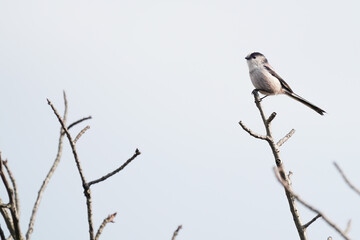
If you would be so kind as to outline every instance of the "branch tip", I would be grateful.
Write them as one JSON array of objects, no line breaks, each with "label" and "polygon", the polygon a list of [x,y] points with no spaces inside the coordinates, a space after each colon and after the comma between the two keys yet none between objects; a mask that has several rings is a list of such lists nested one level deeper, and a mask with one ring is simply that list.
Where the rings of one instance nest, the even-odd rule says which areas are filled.
[{"label": "branch tip", "polygon": [[178,235],[179,231],[182,229],[182,225],[179,225],[175,231],[174,232],[172,238],[172,240],[175,240],[177,235]]},{"label": "branch tip", "polygon": [[135,153],[136,155],[140,155],[141,153],[138,148],[136,148]]},{"label": "branch tip", "polygon": [[266,122],[268,123],[266,124],[270,124],[272,120],[276,117],[277,113],[275,112],[273,112],[269,117]]},{"label": "branch tip", "polygon": [[278,141],[276,145],[279,147],[281,147],[287,140],[291,138],[291,137],[295,132],[295,130],[293,129],[281,139]]},{"label": "branch tip", "polygon": [[242,128],[252,136],[256,138],[264,140],[268,140],[267,136],[265,136],[255,133],[250,129],[241,121],[239,123]]},{"label": "branch tip", "polygon": [[347,185],[354,191],[359,195],[360,195],[360,189],[359,189],[352,184],[343,171],[340,167],[335,161],[334,163],[333,163],[335,167],[343,178]]}]

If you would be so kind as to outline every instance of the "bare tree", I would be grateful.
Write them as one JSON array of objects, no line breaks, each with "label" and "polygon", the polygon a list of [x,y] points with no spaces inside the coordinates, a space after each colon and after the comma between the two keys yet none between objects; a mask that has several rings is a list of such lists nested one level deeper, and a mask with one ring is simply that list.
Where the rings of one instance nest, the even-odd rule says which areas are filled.
[{"label": "bare tree", "polygon": [[[77,152],[76,144],[80,137],[91,127],[87,126],[84,128],[73,138],[69,130],[73,127],[87,120],[91,119],[91,116],[82,118],[67,126],[68,103],[65,92],[63,93],[65,109],[62,118],[50,100],[47,101],[61,126],[60,130],[57,155],[38,192],[36,200],[34,204],[25,237],[26,240],[30,240],[33,232],[37,213],[45,190],[61,159],[63,148],[63,140],[66,135],[72,150],[73,155],[84,192],[87,209],[87,218],[89,229],[89,240],[98,240],[103,230],[108,223],[113,222],[116,216],[116,212],[109,215],[103,220],[102,224],[98,227],[96,233],[94,230],[93,218],[91,186],[102,182],[118,173],[122,170],[139,155],[141,154],[137,148],[134,154],[124,163],[114,170],[97,179],[91,181],[87,181]],[[0,197],[0,212],[5,222],[9,235],[7,238],[4,230],[0,225],[0,236],[1,240],[9,239],[20,240],[24,239],[19,223],[20,207],[18,194],[18,190],[14,176],[9,168],[7,160],[2,160],[0,151],[0,175],[2,183],[6,190],[8,197],[8,201],[6,204]]]},{"label": "bare tree", "polygon": [[[271,128],[271,123],[274,119],[276,117],[276,113],[274,112],[267,118],[264,112],[262,107],[260,98],[257,90],[254,90],[253,93],[256,105],[260,113],[266,131],[266,135],[262,135],[254,132],[249,128],[241,121],[239,123],[242,128],[248,133],[252,136],[259,139],[267,141],[272,151],[275,161],[276,166],[275,171],[277,178],[284,188],[292,216],[300,238],[302,240],[308,239],[306,233],[306,229],[314,222],[320,217],[341,235],[345,239],[350,239],[347,235],[347,230],[343,231],[327,217],[321,212],[317,209],[306,202],[298,195],[294,193],[290,179],[291,171],[288,175],[286,173],[283,162],[280,157],[280,148],[295,132],[294,128],[286,135],[276,143],[272,135]],[[307,223],[303,225],[296,204],[295,200],[296,200],[310,210],[317,214],[316,216]]]}]

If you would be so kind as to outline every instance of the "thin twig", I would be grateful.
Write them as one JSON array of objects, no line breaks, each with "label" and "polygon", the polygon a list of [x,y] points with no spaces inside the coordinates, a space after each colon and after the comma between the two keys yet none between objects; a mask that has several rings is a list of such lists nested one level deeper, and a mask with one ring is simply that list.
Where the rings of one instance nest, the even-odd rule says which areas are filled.
[{"label": "thin twig", "polygon": [[182,224],[181,226],[180,224],[174,232],[172,238],[172,240],[175,240],[179,232],[182,228]]},{"label": "thin twig", "polygon": [[83,134],[89,129],[90,129],[90,127],[88,124],[86,127],[81,130],[74,140],[75,145],[76,143]]},{"label": "thin twig", "polygon": [[[37,198],[35,202],[33,207],[32,212],[29,223],[28,228],[26,235],[26,240],[30,240],[33,230],[37,213],[42,197],[43,194],[48,184],[58,165],[60,161],[62,155],[63,145],[63,140],[64,136],[62,126],[60,129],[60,134],[58,144],[58,148],[55,160],[54,161],[41,186],[38,192]],[[63,120],[65,124],[66,123],[68,110],[68,104],[66,95],[65,91],[63,92],[64,106]]]},{"label": "thin twig", "polygon": [[19,220],[19,216],[16,207],[14,192],[9,183],[6,177],[4,172],[4,168],[3,161],[1,157],[1,151],[0,153],[0,173],[1,179],[4,185],[8,195],[10,206],[10,211],[13,224],[14,228],[14,234],[13,238],[17,240],[21,240],[22,239],[20,225]]},{"label": "thin twig", "polygon": [[114,218],[116,217],[117,213],[115,212],[104,219],[97,232],[95,238],[95,240],[98,240],[102,232],[105,227],[109,222],[114,223]]},{"label": "thin twig", "polygon": [[101,182],[114,175],[119,172],[123,169],[139,155],[142,153],[137,149],[136,148],[135,152],[132,157],[128,159],[125,163],[115,170],[98,179],[91,181],[88,184],[89,187],[94,184]]},{"label": "thin twig", "polygon": [[2,228],[1,227],[0,225],[0,234],[1,240],[6,240],[6,238]]},{"label": "thin twig", "polygon": [[[4,220],[6,224],[6,226],[10,233],[10,237],[11,236],[15,235],[15,231],[12,218],[10,213],[10,209],[11,205],[10,203],[6,204],[3,203],[1,199],[0,198],[0,203],[2,206],[3,204],[4,208],[0,208],[0,212],[3,217]],[[5,207],[5,206],[9,206],[7,207]]]},{"label": "thin twig", "polygon": [[349,234],[348,233],[350,230],[352,221],[351,220],[350,218],[347,224],[347,226],[344,232],[345,234]]},{"label": "thin twig", "polygon": [[242,128],[252,136],[259,139],[266,140],[267,140],[267,137],[266,136],[255,133],[250,129],[241,121],[239,123]]},{"label": "thin twig", "polygon": [[304,227],[302,228],[307,229],[308,225],[309,226],[319,218],[322,216],[319,214],[316,215],[316,216],[307,223],[302,226]]},{"label": "thin twig", "polygon": [[271,129],[270,130],[271,122],[272,121],[268,121],[266,117],[263,109],[261,105],[261,100],[259,96],[258,91],[257,89],[254,89],[252,93],[253,93],[255,101],[255,103],[259,111],[265,127],[266,131],[266,135],[268,136],[272,136]]},{"label": "thin twig", "polygon": [[349,187],[359,195],[360,195],[360,190],[351,183],[348,179],[345,174],[340,167],[336,162],[332,163],[334,164],[336,168],[339,172],[343,178],[346,183],[347,183]]},{"label": "thin twig", "polygon": [[92,119],[92,117],[90,116],[86,117],[85,117],[81,119],[74,122],[67,127],[68,130],[72,128],[74,126],[86,120]]},{"label": "thin twig", "polygon": [[20,214],[20,208],[19,197],[16,181],[15,176],[14,178],[13,174],[8,165],[8,161],[6,159],[3,163],[7,172],[11,182],[14,190],[14,194],[16,207],[18,214],[19,216]]},{"label": "thin twig", "polygon": [[267,124],[271,123],[272,121],[276,116],[277,115],[276,112],[273,112],[267,120],[266,119]]},{"label": "thin twig", "polygon": [[289,187],[288,183],[281,178],[277,169],[275,168],[274,167],[274,172],[277,179],[283,186],[285,188],[289,191],[294,198],[304,206],[313,212],[321,216],[324,221],[329,225],[336,231],[345,239],[347,240],[351,239],[346,235],[347,234],[343,231],[334,223],[319,210],[309,204],[300,198],[300,196],[294,193],[292,189]]},{"label": "thin twig", "polygon": [[79,174],[81,179],[85,197],[86,199],[87,210],[88,220],[89,230],[90,240],[94,240],[94,231],[92,215],[92,202],[91,191],[87,182],[84,175],[78,155],[75,144],[72,138],[70,133],[67,128],[64,122],[61,118],[54,106],[49,99],[47,99],[48,103],[52,109],[57,118],[61,125],[69,141],[73,154]]},{"label": "thin twig", "polygon": [[277,146],[279,147],[283,145],[295,132],[295,130],[293,129],[281,139],[277,142]]}]

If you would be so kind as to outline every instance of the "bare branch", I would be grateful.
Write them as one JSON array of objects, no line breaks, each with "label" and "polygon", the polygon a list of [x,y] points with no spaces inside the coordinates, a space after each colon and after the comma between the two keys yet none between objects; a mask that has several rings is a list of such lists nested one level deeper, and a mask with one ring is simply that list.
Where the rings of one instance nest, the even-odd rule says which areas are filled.
[{"label": "bare branch", "polygon": [[79,174],[81,179],[85,197],[86,198],[87,210],[88,220],[89,230],[90,240],[94,240],[94,230],[92,217],[92,202],[91,191],[88,184],[87,184],[81,165],[76,148],[75,144],[72,138],[70,133],[67,128],[64,122],[61,118],[54,106],[49,99],[47,99],[48,103],[52,109],[57,118],[61,125],[67,137],[71,147],[78,171]]},{"label": "bare branch", "polygon": [[98,240],[102,232],[105,227],[109,222],[114,223],[114,218],[115,218],[117,214],[116,212],[112,214],[108,216],[108,217],[104,219],[97,232],[95,238],[95,240]]},{"label": "bare branch", "polygon": [[350,220],[352,219],[350,219],[347,224],[347,226],[344,232],[345,234],[349,234],[348,233],[350,230],[352,221]]},{"label": "bare branch", "polygon": [[1,227],[0,225],[0,234],[1,240],[6,240],[6,238],[2,228]]},{"label": "bare branch", "polygon": [[89,182],[88,185],[89,187],[94,184],[101,182],[114,175],[119,172],[123,169],[139,155],[142,153],[137,149],[136,148],[135,152],[132,157],[128,159],[125,163],[115,170],[100,178]]},{"label": "bare branch", "polygon": [[14,192],[9,183],[4,172],[4,166],[3,161],[1,157],[1,151],[0,154],[0,176],[3,183],[7,192],[9,200],[10,206],[10,211],[14,229],[14,234],[13,238],[17,240],[18,240],[22,239],[21,232],[21,230],[19,220],[19,216],[16,207]]},{"label": "bare branch", "polygon": [[11,182],[14,190],[14,194],[16,207],[18,214],[19,216],[20,214],[20,205],[19,201],[18,192],[17,186],[15,178],[12,173],[8,165],[8,161],[6,159],[3,163],[7,172]]},{"label": "bare branch", "polygon": [[15,231],[12,218],[10,213],[10,209],[11,205],[10,203],[6,204],[3,204],[1,199],[0,198],[0,203],[3,207],[0,208],[0,212],[3,217],[4,220],[6,224],[6,226],[10,233],[10,236],[15,235]]},{"label": "bare branch", "polygon": [[351,183],[348,179],[345,174],[340,167],[336,162],[333,163],[334,165],[341,175],[346,183],[347,183],[349,187],[359,195],[360,195],[360,190]]},{"label": "bare branch", "polygon": [[272,121],[276,116],[276,112],[273,112],[270,116],[266,121],[267,124],[271,123]]},{"label": "bare branch", "polygon": [[[62,126],[60,129],[60,134],[58,144],[58,148],[56,156],[52,166],[51,167],[44,180],[38,192],[38,194],[32,210],[32,212],[29,223],[28,228],[26,235],[26,240],[30,240],[33,230],[37,213],[42,197],[43,194],[48,184],[58,165],[60,161],[62,155],[63,145],[63,140],[64,136]],[[65,91],[63,92],[64,106],[63,120],[65,124],[67,120],[68,107],[68,104],[66,95]]]},{"label": "bare branch", "polygon": [[182,224],[181,226],[180,224],[174,232],[172,238],[172,240],[175,240],[179,232],[182,228]]},{"label": "bare branch", "polygon": [[82,129],[76,137],[74,141],[75,145],[76,143],[81,136],[89,129],[90,129],[90,127],[88,124],[86,127]]},{"label": "bare branch", "polygon": [[343,237],[343,238],[347,240],[351,239],[347,236],[346,237],[346,233],[343,231],[319,210],[309,204],[303,200],[301,199],[299,195],[295,194],[289,186],[287,182],[282,179],[279,175],[278,169],[274,168],[274,172],[277,179],[283,186],[283,187],[289,191],[294,198],[304,206],[313,212],[321,216],[328,225],[329,225]]},{"label": "bare branch", "polygon": [[246,126],[245,125],[241,120],[239,123],[242,128],[252,136],[259,139],[266,140],[267,140],[267,137],[266,136],[255,133],[250,129]]},{"label": "bare branch", "polygon": [[293,129],[281,139],[277,142],[277,146],[279,147],[283,145],[295,132],[295,130]]},{"label": "bare branch", "polygon": [[319,218],[322,216],[319,214],[317,214],[314,218],[307,223],[303,225],[304,230],[305,229],[309,226]]},{"label": "bare branch", "polygon": [[[267,136],[271,136],[271,128],[270,130],[271,121],[268,121],[266,117],[263,109],[261,105],[261,100],[259,96],[258,91],[257,89],[254,89],[252,93],[254,95],[255,103],[259,111],[264,124],[266,130],[266,134]],[[277,113],[272,113],[275,114]],[[270,117],[269,118],[270,120]]]},{"label": "bare branch", "polygon": [[[275,118],[276,113],[272,113],[272,115],[268,118],[266,118],[265,114],[261,105],[261,100],[258,93],[257,88],[253,92],[255,103],[259,111],[264,125],[266,130],[266,136],[260,136],[260,137],[255,134],[251,134],[249,129],[243,126],[243,125],[240,121],[240,125],[243,127],[243,129],[249,133],[253,136],[267,141],[272,151],[275,161],[277,167],[281,177],[284,181],[290,184],[290,180],[285,173],[285,169],[284,169],[282,161],[281,162],[279,147],[274,141],[271,130],[271,121]],[[289,191],[284,187],[285,192],[288,202],[291,214],[292,214],[294,222],[301,240],[306,240],[307,238],[305,230],[303,227],[296,205],[295,201],[293,197]]]},{"label": "bare branch", "polygon": [[64,122],[61,117],[58,113],[54,106],[49,99],[47,99],[48,103],[52,109],[57,118],[66,134],[71,146],[75,160],[78,171],[82,181],[84,185],[86,185],[86,181],[81,166],[76,149],[75,145],[70,133],[67,128]]},{"label": "bare branch", "polygon": [[92,117],[90,116],[86,117],[85,117],[81,119],[74,122],[67,127],[68,130],[75,126],[76,125],[86,120],[92,119]]}]

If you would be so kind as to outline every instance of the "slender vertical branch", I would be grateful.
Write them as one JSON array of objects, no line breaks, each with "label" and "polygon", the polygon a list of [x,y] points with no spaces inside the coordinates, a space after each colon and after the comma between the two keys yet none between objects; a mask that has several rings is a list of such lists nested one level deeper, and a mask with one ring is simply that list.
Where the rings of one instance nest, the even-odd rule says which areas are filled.
[{"label": "slender vertical branch", "polygon": [[3,183],[7,192],[9,200],[10,206],[10,211],[11,217],[13,224],[13,231],[14,229],[13,238],[16,240],[21,240],[22,238],[19,220],[19,216],[16,207],[14,192],[9,183],[4,172],[4,166],[3,161],[1,157],[1,152],[0,155],[0,176]]},{"label": "slender vertical branch", "polygon": [[6,226],[9,231],[11,236],[13,236],[15,235],[15,231],[11,215],[9,210],[11,206],[11,204],[10,203],[6,204],[3,204],[1,199],[0,198],[0,203],[1,207],[0,208],[0,212],[5,222]]},{"label": "slender vertical branch", "polygon": [[88,220],[89,230],[90,240],[94,240],[94,234],[92,207],[92,202],[91,191],[87,182],[84,175],[78,155],[76,148],[76,146],[69,131],[60,115],[58,113],[54,106],[49,99],[47,99],[48,103],[52,109],[57,118],[61,125],[67,137],[70,144],[75,161],[81,180],[84,191],[84,193],[86,200],[87,210]]},{"label": "slender vertical branch", "polygon": [[6,238],[2,228],[1,227],[0,225],[0,234],[1,240],[6,240]]},{"label": "slender vertical branch", "polygon": [[[26,240],[30,240],[33,230],[39,206],[44,192],[61,159],[62,154],[63,150],[63,140],[64,136],[62,127],[61,126],[60,130],[57,153],[54,161],[41,186],[38,192],[38,194],[32,210],[32,212],[29,223],[27,232],[26,233]],[[68,104],[67,99],[65,91],[63,93],[64,103],[64,107],[63,120],[65,124],[67,120],[68,106]]]},{"label": "slender vertical branch", "polygon": [[6,159],[3,163],[7,172],[8,175],[12,184],[12,185],[14,192],[14,196],[16,207],[18,214],[19,216],[20,214],[20,206],[18,190],[15,178],[13,175],[13,174],[8,165],[8,161]]},{"label": "slender vertical branch", "polygon": [[[260,113],[266,132],[266,138],[261,138],[267,141],[272,151],[275,161],[277,167],[280,175],[283,180],[288,183],[289,188],[291,189],[291,185],[289,180],[286,174],[285,175],[285,170],[282,161],[280,157],[280,153],[279,146],[275,142],[271,130],[271,122],[276,117],[276,113],[271,114],[270,118],[266,118],[265,114],[261,105],[261,100],[257,90],[254,90],[253,93],[256,105]],[[287,198],[291,213],[300,238],[302,240],[306,240],[307,238],[305,230],[302,226],[303,226],[296,206],[295,200],[291,193],[288,189],[284,187],[285,194]],[[290,136],[285,139],[287,140]],[[249,133],[251,132],[247,131]],[[251,134],[253,136],[255,135]]]}]

